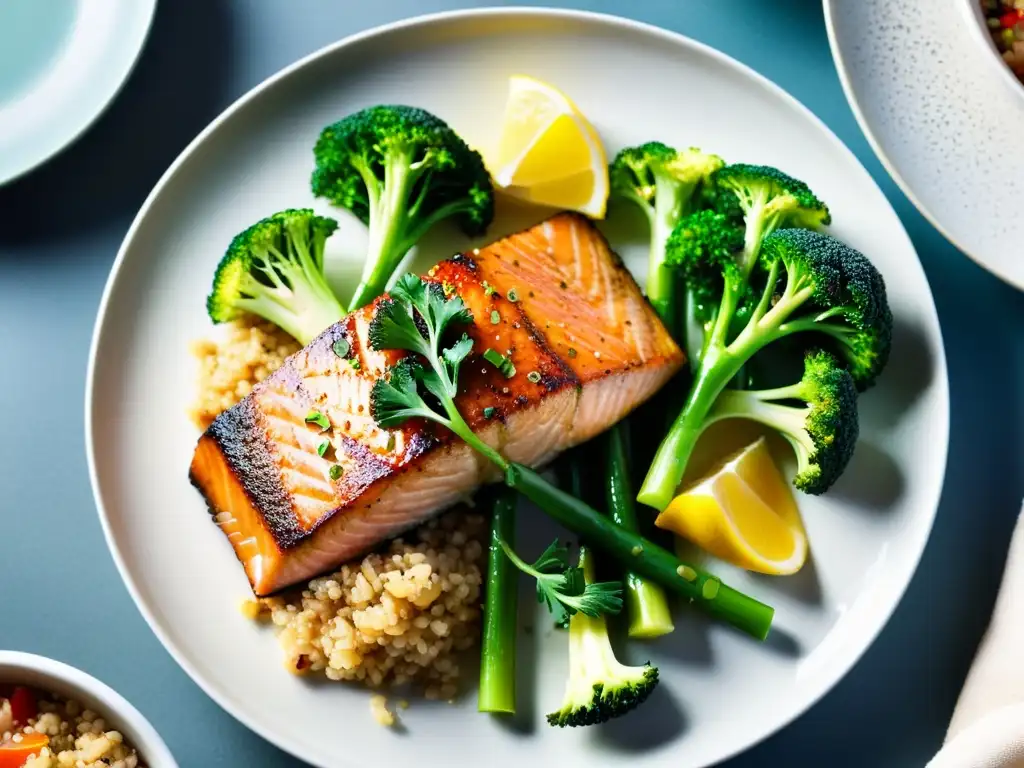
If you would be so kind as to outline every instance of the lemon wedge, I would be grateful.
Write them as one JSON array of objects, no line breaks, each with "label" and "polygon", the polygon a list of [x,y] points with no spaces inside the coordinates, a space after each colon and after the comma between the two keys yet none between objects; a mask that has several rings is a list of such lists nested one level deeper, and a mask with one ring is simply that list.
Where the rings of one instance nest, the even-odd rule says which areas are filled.
[{"label": "lemon wedge", "polygon": [[609,186],[606,154],[596,130],[568,97],[555,86],[528,76],[516,75],[511,77],[501,133],[497,146],[486,162],[497,187],[511,197],[536,204],[577,211],[596,218],[605,216]]},{"label": "lemon wedge", "polygon": [[720,463],[717,469],[678,495],[657,518],[656,525],[689,540],[717,558],[754,572],[776,575],[793,574],[806,562],[808,547],[807,539],[792,490],[773,460],[765,439],[762,437]]}]

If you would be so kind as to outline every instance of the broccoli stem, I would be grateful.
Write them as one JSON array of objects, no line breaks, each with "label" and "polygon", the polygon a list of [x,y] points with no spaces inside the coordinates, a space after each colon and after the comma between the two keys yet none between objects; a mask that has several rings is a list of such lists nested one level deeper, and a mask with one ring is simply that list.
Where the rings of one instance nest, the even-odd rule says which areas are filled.
[{"label": "broccoli stem", "polygon": [[[651,220],[652,229],[646,289],[648,299],[659,316],[667,323],[671,323],[671,310],[674,300],[676,281],[676,274],[666,263],[665,245],[675,225],[674,220],[664,212],[657,210]],[[658,197],[659,209],[661,206],[661,197]]]},{"label": "broccoli stem", "polygon": [[811,297],[813,290],[797,276],[791,275],[781,298],[773,305],[771,301],[778,276],[778,268],[772,267],[761,299],[741,332],[729,343],[730,329],[743,284],[735,279],[726,281],[718,314],[685,404],[657,451],[637,498],[640,502],[661,511],[667,507],[676,493],[698,439],[709,424],[708,418],[716,400],[725,388],[740,372],[749,359],[767,344],[794,332],[811,329],[799,321],[787,322],[790,316]]},{"label": "broccoli stem", "polygon": [[420,173],[411,167],[412,153],[405,154],[396,150],[386,160],[384,166],[385,178],[383,184],[367,185],[371,196],[367,255],[361,280],[354,293],[349,305],[349,311],[353,311],[371,302],[384,292],[389,281],[411,246],[408,235],[409,217],[407,210],[409,195]]},{"label": "broccoli stem", "polygon": [[727,418],[741,418],[751,420],[768,427],[781,435],[793,448],[798,461],[797,475],[808,469],[808,457],[815,453],[815,443],[804,427],[807,411],[806,407],[782,405],[775,400],[802,399],[804,395],[802,385],[798,384],[771,390],[747,391],[724,390],[719,396],[707,418],[706,426]]},{"label": "broccoli stem", "polygon": [[684,563],[671,552],[635,533],[624,529],[608,517],[571,495],[554,486],[530,468],[510,462],[506,475],[506,483],[531,500],[551,517],[578,535],[592,547],[611,556],[624,566],[654,581],[666,589],[691,601],[705,611],[760,640],[764,640],[770,631],[774,609],[722,583],[718,578]]},{"label": "broccoli stem", "polygon": [[684,406],[673,423],[667,435],[660,445],[637,497],[639,501],[660,511],[665,509],[672,500],[683,477],[686,466],[699,438],[706,426],[707,415],[719,395],[731,379],[737,374],[746,358],[736,356],[718,347],[712,347],[706,351]]},{"label": "broccoli stem", "polygon": [[515,518],[517,496],[513,490],[501,487],[495,495],[492,506],[492,516],[483,622],[478,710],[485,713],[515,713],[515,662],[517,595],[517,570],[505,553],[501,542],[514,546]]},{"label": "broccoli stem", "polygon": [[[625,576],[625,598],[629,619],[629,637],[651,639],[673,632],[674,628],[665,592],[655,583],[631,570]],[[608,508],[615,523],[626,530],[637,533],[639,528],[629,474],[629,464],[625,446],[624,434],[628,428],[628,422],[621,422],[610,429],[606,438],[606,471],[607,475],[606,492]]]}]

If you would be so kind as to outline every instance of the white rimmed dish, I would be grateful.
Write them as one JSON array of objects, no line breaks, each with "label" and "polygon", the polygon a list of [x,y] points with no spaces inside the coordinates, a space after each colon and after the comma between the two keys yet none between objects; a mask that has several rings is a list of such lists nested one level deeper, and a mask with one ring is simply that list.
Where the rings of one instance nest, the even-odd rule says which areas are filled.
[{"label": "white rimmed dish", "polygon": [[[172,166],[142,208],[120,251],[97,318],[87,384],[86,439],[91,478],[107,541],[126,585],[155,633],[182,667],[224,708],[273,743],[315,765],[344,767],[414,758],[424,768],[451,766],[454,749],[465,764],[620,764],[697,768],[721,761],[773,733],[814,703],[850,669],[890,617],[912,575],[931,529],[944,474],[948,438],[948,385],[941,336],[930,291],[910,241],[882,193],[854,157],[824,125],[776,86],[726,56],[691,40],[647,25],[594,14],[536,9],[492,9],[424,17],[357,35],[301,60],[242,98],[202,133]],[[521,635],[525,667],[535,669],[536,691],[523,690],[524,726],[514,729],[476,713],[473,693],[453,705],[417,703],[401,714],[408,730],[402,735],[373,725],[364,690],[307,683],[284,672],[273,635],[250,624],[236,608],[249,589],[243,574],[186,477],[197,434],[185,416],[194,384],[187,344],[212,332],[202,307],[214,266],[231,236],[259,216],[287,206],[308,205],[332,213],[308,191],[312,144],[323,125],[362,105],[408,101],[442,115],[472,142],[480,142],[500,114],[508,75],[525,71],[565,88],[600,131],[609,149],[654,138],[717,152],[729,159],[775,164],[806,180],[832,207],[836,234],[872,256],[886,277],[897,322],[893,363],[878,387],[862,399],[862,444],[847,476],[829,497],[802,500],[816,562],[798,577],[779,582],[722,568],[723,577],[777,606],[776,631],[764,647],[686,612],[673,636],[652,645],[631,644],[623,655],[637,662],[649,657],[662,668],[661,690],[641,712],[590,732],[549,729],[541,715],[558,704],[564,683],[565,639],[541,619],[533,636]],[[707,109],[693,110],[664,101],[659,82],[638,81],[629,74],[639,70],[674,72]],[[617,238],[614,243],[642,278],[644,246]],[[442,232],[429,255],[441,257],[467,245]],[[339,212],[333,212],[356,237],[344,250],[358,253],[360,229]],[[513,224],[505,219],[491,229],[496,238]],[[520,541],[546,545],[527,529]]]},{"label": "white rimmed dish", "polygon": [[47,0],[8,0],[0,11],[0,185],[14,179],[37,167],[76,139],[102,114],[129,76],[148,36],[157,0]]},{"label": "white rimmed dish", "polygon": [[165,743],[153,727],[135,707],[109,686],[84,672],[59,661],[29,653],[0,650],[0,684],[25,685],[73,699],[102,715],[113,730],[121,732],[136,749],[149,768],[177,768],[177,763]]},{"label": "white rimmed dish", "polygon": [[825,18],[836,67],[855,116],[884,167],[923,215],[959,249],[1009,284],[1024,289],[1024,221],[1015,206],[1024,196],[1024,154],[1018,149],[1024,132],[1024,90],[996,53],[966,0],[860,0],[856,2],[824,1]]}]

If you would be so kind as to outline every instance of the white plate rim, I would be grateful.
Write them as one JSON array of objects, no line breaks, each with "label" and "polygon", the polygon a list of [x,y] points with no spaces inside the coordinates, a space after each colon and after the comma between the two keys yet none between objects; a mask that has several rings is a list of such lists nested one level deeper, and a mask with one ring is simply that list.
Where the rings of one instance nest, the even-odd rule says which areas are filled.
[{"label": "white plate rim", "polygon": [[[101,493],[97,467],[92,413],[97,357],[104,331],[108,306],[132,243],[148,212],[188,158],[228,119],[277,83],[306,66],[342,48],[401,30],[445,24],[449,21],[499,16],[544,18],[596,22],[654,36],[690,48],[751,79],[794,108],[815,125],[831,142],[867,175],[873,185],[877,184],[853,153],[821,119],[787,91],[746,64],[696,39],[655,25],[607,13],[550,7],[511,6],[463,9],[420,15],[384,24],[342,38],[304,56],[253,87],[226,108],[184,148],[150,192],[130,226],[114,260],[98,308],[88,355],[84,408],[86,458],[93,497],[107,546],[117,570],[135,605],[166,651],[204,693],[249,730],[296,758],[305,760],[306,748],[269,727],[262,727],[233,702],[231,696],[208,683],[164,632],[145,603],[117,545]],[[722,763],[748,750],[785,728],[816,704],[845,677],[877,639],[900,603],[919,565],[937,516],[948,463],[950,418],[948,369],[941,327],[929,285],[928,302],[936,339],[934,364],[942,417],[938,432],[945,449],[937,469],[941,471],[929,499],[930,517],[919,547],[906,562],[911,571],[873,630],[865,634],[864,646],[835,667],[832,674],[824,676],[815,693],[769,731],[733,745],[718,759]],[[910,238],[887,198],[882,195],[912,253],[917,254]]]},{"label": "white plate rim", "polygon": [[[79,124],[51,143],[44,146],[40,151],[28,153],[28,159],[5,176],[0,176],[0,187],[9,184],[25,176],[48,162],[78,141],[103,115],[121,93],[136,67],[152,31],[157,4],[157,0],[132,0],[132,3],[143,8],[145,19],[136,38],[129,43],[133,50],[127,59],[126,64],[113,80],[113,86],[106,91],[97,93],[94,102],[87,115]],[[123,36],[117,34],[116,39],[126,48]]]},{"label": "white plate rim", "polygon": [[876,156],[887,172],[903,193],[928,222],[954,246],[979,266],[1008,284],[1020,290],[1024,290],[1024,277],[1016,277],[997,264],[993,264],[974,254],[954,236],[951,232],[921,200],[897,169],[894,163],[883,149],[881,143],[861,107],[856,95],[845,59],[839,46],[835,18],[837,0],[823,0],[823,8],[829,45],[838,76],[848,104],[864,135]]}]

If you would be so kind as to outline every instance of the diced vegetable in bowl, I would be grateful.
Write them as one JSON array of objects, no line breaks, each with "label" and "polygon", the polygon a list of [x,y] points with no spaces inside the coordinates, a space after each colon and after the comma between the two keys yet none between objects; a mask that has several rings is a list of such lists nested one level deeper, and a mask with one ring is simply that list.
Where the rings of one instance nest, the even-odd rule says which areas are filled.
[{"label": "diced vegetable in bowl", "polygon": [[43,657],[20,652],[0,651],[0,768],[177,768],[177,764],[165,744],[146,720],[131,704],[103,683],[68,665]]}]

